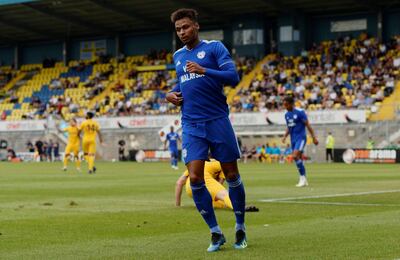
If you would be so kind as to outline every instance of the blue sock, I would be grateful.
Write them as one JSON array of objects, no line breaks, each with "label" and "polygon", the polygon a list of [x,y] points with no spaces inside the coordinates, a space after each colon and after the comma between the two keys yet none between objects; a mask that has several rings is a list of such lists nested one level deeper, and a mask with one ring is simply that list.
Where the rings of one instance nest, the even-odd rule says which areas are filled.
[{"label": "blue sock", "polygon": [[212,233],[222,233],[217,223],[216,217],[214,211],[212,203],[212,199],[210,194],[206,188],[205,184],[206,183],[203,182],[196,184],[191,183],[191,187],[193,196],[193,199],[198,210],[209,227]]},{"label": "blue sock", "polygon": [[177,166],[178,165],[178,161],[175,157],[174,161],[174,165]]},{"label": "blue sock", "polygon": [[229,196],[232,203],[232,204],[236,218],[236,230],[245,230],[244,224],[245,214],[245,192],[243,184],[241,180],[240,175],[238,175],[237,179],[228,181],[227,182],[229,186]]},{"label": "blue sock", "polygon": [[306,171],[302,160],[300,159],[298,160],[295,161],[295,162],[299,172],[300,176],[304,176],[306,175]]}]

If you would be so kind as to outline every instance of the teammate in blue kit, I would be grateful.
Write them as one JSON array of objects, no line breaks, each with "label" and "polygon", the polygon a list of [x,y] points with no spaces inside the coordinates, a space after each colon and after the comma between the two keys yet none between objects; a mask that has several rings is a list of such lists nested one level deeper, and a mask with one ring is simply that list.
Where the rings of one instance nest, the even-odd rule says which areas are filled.
[{"label": "teammate in blue kit", "polygon": [[304,187],[309,185],[306,178],[306,171],[302,159],[302,155],[307,139],[306,132],[306,128],[307,128],[312,137],[314,145],[318,145],[318,141],[305,113],[304,110],[300,109],[294,107],[294,98],[290,96],[284,98],[283,104],[287,111],[285,114],[285,118],[287,126],[287,129],[282,140],[283,143],[285,143],[287,136],[290,135],[291,142],[291,146],[293,151],[293,158],[295,162],[299,172],[300,176],[299,181],[296,187]]},{"label": "teammate in blue kit", "polygon": [[171,132],[167,134],[166,139],[164,145],[164,149],[166,149],[167,141],[169,145],[169,149],[171,156],[171,167],[176,170],[178,170],[178,156],[179,158],[178,151],[178,141],[180,141],[180,136],[175,131],[174,133],[174,128],[175,127],[171,126],[170,131]]},{"label": "teammate in blue kit", "polygon": [[229,186],[229,196],[231,200],[236,218],[236,240],[233,248],[242,249],[247,247],[244,219],[245,215],[245,191],[238,170],[237,161],[240,157],[240,152],[234,131],[228,117],[229,113],[226,97],[223,93],[223,85],[229,85],[234,86],[238,84],[239,78],[230,54],[221,42],[200,40],[198,34],[199,30],[198,15],[194,9],[180,9],[171,14],[171,20],[174,24],[178,36],[185,46],[175,52],[173,56],[178,79],[178,83],[166,97],[168,101],[178,106],[182,105],[182,149],[183,157],[189,173],[192,192],[194,201],[198,210],[211,230],[211,243],[207,251],[211,252],[219,250],[225,242],[225,238],[218,224],[215,216],[211,197],[204,183],[204,165],[208,158],[210,151],[213,158],[219,161]]}]

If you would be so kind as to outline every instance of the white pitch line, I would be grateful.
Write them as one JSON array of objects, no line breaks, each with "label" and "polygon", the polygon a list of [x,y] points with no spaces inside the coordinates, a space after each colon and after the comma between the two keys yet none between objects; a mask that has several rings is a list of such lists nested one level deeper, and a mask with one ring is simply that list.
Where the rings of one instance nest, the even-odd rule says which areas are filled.
[{"label": "white pitch line", "polygon": [[270,202],[289,201],[307,199],[330,198],[339,197],[358,196],[363,195],[379,194],[390,193],[395,193],[400,192],[400,190],[387,190],[383,191],[375,191],[363,192],[349,193],[335,194],[319,195],[309,196],[295,197],[281,198],[269,199],[265,199],[259,200],[262,202]]},{"label": "white pitch line", "polygon": [[300,204],[319,205],[327,205],[346,206],[363,206],[382,207],[400,207],[400,204],[382,204],[362,203],[356,203],[336,202],[320,202],[302,201],[274,201],[269,203],[276,203],[295,204]]}]

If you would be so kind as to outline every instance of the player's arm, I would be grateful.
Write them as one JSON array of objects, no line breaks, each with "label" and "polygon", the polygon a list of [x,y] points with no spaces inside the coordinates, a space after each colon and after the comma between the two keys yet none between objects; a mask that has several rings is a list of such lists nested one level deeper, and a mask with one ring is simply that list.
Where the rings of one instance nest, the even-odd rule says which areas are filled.
[{"label": "player's arm", "polygon": [[167,137],[164,142],[164,150],[166,150],[168,139]]},{"label": "player's arm", "polygon": [[175,192],[175,205],[177,206],[181,206],[181,197],[183,188],[185,185],[186,181],[188,177],[184,174],[181,176],[180,176],[176,183]]},{"label": "player's arm", "polygon": [[305,125],[309,132],[313,140],[313,143],[316,145],[318,145],[319,142],[316,136],[315,135],[314,131],[310,124],[308,120],[306,122],[305,120]]},{"label": "player's arm", "polygon": [[236,70],[235,64],[233,61],[231,56],[228,51],[225,47],[221,42],[217,42],[213,51],[213,53],[216,57],[219,68],[219,70],[217,69],[205,68],[196,63],[192,61],[187,61],[186,66],[187,64],[187,70],[191,73],[203,74],[212,78],[220,80],[222,83],[227,84],[232,86],[236,86],[239,82],[239,76]]},{"label": "player's arm", "polygon": [[286,139],[289,134],[289,130],[287,127],[284,135],[282,139],[282,143],[285,143],[286,141]]},{"label": "player's arm", "polygon": [[239,77],[236,70],[235,65],[232,63],[226,63],[218,70],[207,68],[205,68],[194,62],[188,60],[187,65],[187,70],[191,73],[203,74],[219,80],[225,84],[231,85],[232,86],[236,86],[239,82]]},{"label": "player's arm", "polygon": [[316,145],[318,145],[318,139],[317,139],[314,131],[310,124],[306,114],[303,110],[300,114],[300,116],[306,127],[311,135],[312,139],[313,139],[313,143]]},{"label": "player's arm", "polygon": [[183,102],[183,99],[181,91],[179,81],[172,90],[166,94],[166,100],[171,103],[177,106],[181,106]]}]

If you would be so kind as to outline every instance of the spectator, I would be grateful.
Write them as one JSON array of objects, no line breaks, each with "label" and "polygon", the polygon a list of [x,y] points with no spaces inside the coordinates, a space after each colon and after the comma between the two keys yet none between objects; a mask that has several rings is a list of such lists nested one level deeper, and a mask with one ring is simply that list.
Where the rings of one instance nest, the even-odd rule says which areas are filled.
[{"label": "spectator", "polygon": [[334,160],[334,149],[335,141],[334,137],[333,137],[331,132],[329,132],[326,141],[326,161],[328,162],[330,158],[330,162],[333,162]]},{"label": "spectator", "polygon": [[28,141],[26,145],[26,147],[28,151],[28,152],[32,153],[36,150],[35,149],[31,141]]},{"label": "spectator", "polygon": [[372,138],[373,137],[369,137],[366,145],[366,149],[370,149],[368,150],[374,149],[375,143]]},{"label": "spectator", "polygon": [[58,141],[57,141],[53,144],[54,160],[56,161],[60,161],[60,155],[59,150],[60,146]]}]

